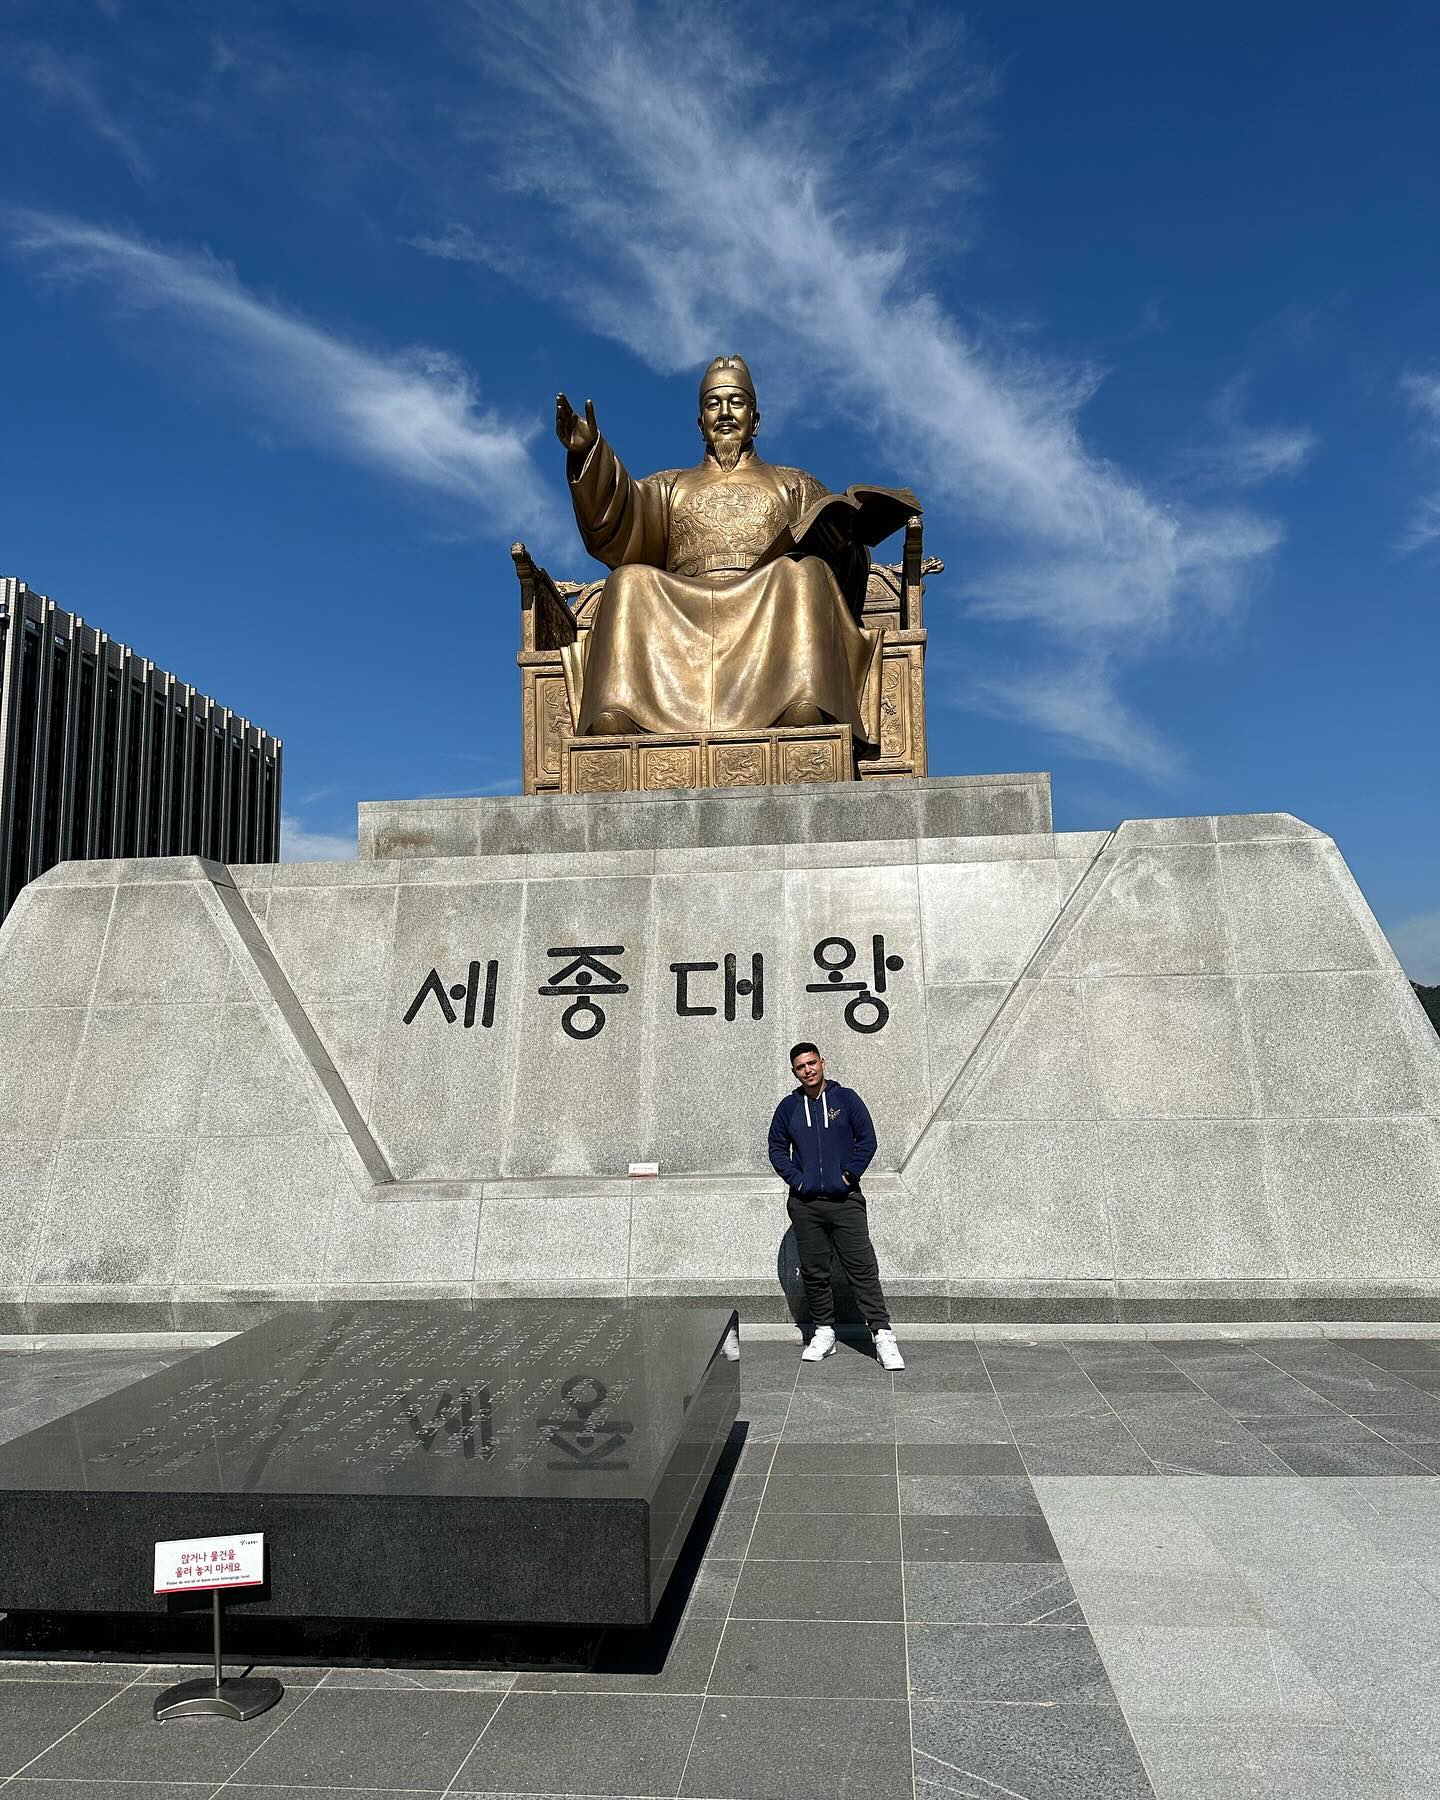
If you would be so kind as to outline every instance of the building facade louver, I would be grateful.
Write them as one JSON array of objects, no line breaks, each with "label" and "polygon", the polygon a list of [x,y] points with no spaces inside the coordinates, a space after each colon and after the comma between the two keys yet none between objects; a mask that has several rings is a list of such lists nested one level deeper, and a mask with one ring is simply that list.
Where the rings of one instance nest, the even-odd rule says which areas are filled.
[{"label": "building facade louver", "polygon": [[12,578],[0,578],[0,917],[6,912],[25,883],[60,861],[84,859],[197,855],[225,863],[274,862],[279,854],[282,752],[281,741]]}]

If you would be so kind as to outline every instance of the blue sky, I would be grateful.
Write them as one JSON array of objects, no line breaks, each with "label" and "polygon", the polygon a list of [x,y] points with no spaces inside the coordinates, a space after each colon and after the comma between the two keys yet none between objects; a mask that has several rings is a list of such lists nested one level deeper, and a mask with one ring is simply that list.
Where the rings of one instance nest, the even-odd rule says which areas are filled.
[{"label": "blue sky", "polygon": [[522,537],[558,575],[585,575],[551,426],[555,390],[594,397],[602,426],[637,473],[694,458],[694,376],[715,352],[745,353],[760,387],[763,453],[829,482],[908,482],[926,502],[928,548],[948,564],[929,590],[932,773],[1051,768],[1058,825],[1082,830],[1138,816],[1286,809],[1333,833],[1414,977],[1440,982],[1440,875],[1435,734],[1440,573],[1440,248],[1436,228],[1440,14],[1431,5],[1031,4],[822,8],[508,5],[420,0],[9,0],[0,14],[8,125],[0,165],[0,573],[17,575],[285,738],[289,854],[344,853],[359,798],[513,791],[518,767],[517,611],[508,543]]}]

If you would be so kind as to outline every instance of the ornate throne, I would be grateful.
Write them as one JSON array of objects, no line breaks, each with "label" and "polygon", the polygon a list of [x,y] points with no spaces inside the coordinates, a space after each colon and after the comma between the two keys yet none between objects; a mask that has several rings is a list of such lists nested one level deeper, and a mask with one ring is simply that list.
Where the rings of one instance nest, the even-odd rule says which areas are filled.
[{"label": "ornate throne", "polygon": [[786,730],[621,737],[577,737],[560,651],[591,629],[604,578],[585,583],[554,580],[518,542],[511,549],[521,589],[522,765],[524,794],[750,786],[771,783],[890,779],[926,775],[923,600],[926,576],[943,572],[943,562],[923,555],[922,520],[916,515],[907,525],[901,562],[871,566],[862,614],[863,626],[881,633],[880,745],[854,745],[848,724]]}]

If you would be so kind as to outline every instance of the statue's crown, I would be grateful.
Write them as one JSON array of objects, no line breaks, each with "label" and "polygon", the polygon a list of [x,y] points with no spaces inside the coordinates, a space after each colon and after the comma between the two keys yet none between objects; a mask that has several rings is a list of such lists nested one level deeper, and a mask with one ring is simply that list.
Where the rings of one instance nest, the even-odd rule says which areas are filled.
[{"label": "statue's crown", "polygon": [[747,392],[754,403],[756,396],[754,384],[744,359],[737,355],[716,357],[707,368],[701,380],[699,394],[702,405],[707,393],[718,387],[740,388]]}]

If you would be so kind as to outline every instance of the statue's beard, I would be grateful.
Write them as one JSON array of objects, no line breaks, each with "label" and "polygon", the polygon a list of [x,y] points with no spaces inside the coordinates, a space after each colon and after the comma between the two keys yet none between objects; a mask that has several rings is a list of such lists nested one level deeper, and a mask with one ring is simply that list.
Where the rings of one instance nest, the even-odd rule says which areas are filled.
[{"label": "statue's beard", "polygon": [[735,468],[748,445],[739,432],[719,434],[709,443],[710,453],[722,471],[729,472]]}]

